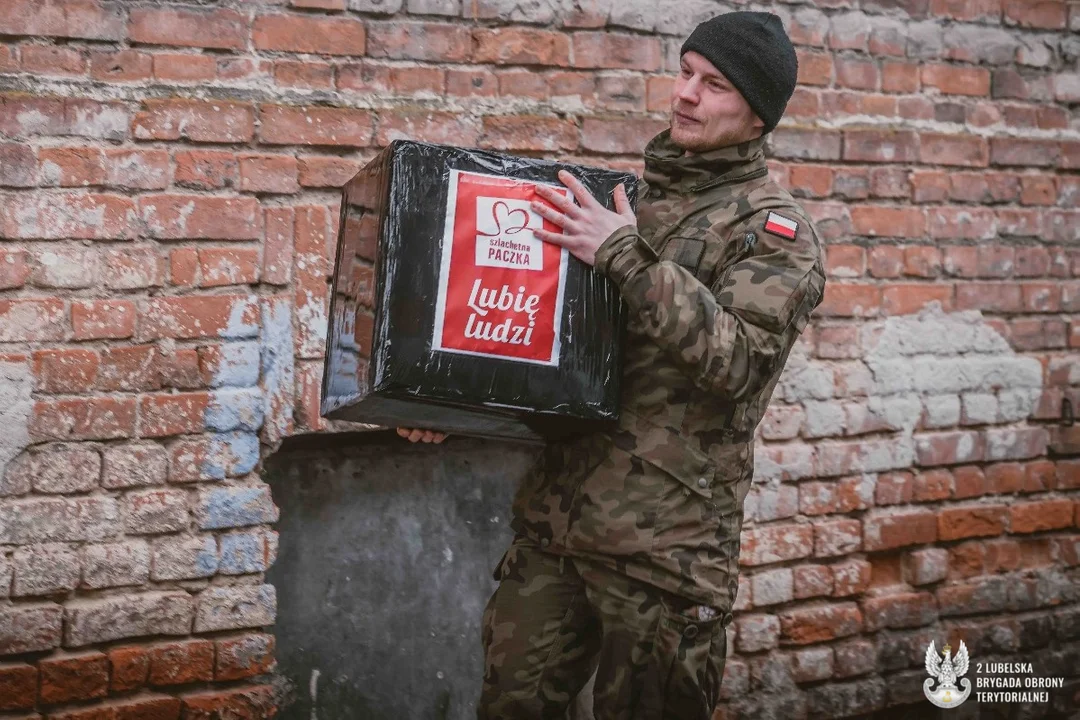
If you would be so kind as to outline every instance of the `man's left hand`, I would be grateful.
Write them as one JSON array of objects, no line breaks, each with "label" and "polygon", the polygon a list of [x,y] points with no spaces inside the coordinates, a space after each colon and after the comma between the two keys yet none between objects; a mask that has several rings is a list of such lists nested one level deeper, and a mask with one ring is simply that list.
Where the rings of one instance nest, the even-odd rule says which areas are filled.
[{"label": "man's left hand", "polygon": [[636,217],[630,205],[624,185],[620,184],[613,193],[616,212],[612,212],[599,203],[589,192],[582,183],[564,169],[557,176],[572,192],[577,204],[568,197],[547,186],[537,184],[537,194],[555,207],[534,200],[531,207],[539,214],[562,228],[562,234],[539,229],[533,231],[538,239],[564,247],[573,255],[589,265],[594,265],[596,251],[613,232],[628,225],[636,226]]}]

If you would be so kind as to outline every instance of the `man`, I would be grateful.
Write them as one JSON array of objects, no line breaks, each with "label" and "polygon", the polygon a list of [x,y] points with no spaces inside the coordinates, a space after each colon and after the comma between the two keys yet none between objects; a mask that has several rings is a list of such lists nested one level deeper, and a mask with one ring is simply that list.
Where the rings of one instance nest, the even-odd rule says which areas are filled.
[{"label": "man", "polygon": [[[561,234],[537,231],[541,239],[561,245],[616,283],[630,313],[620,420],[616,429],[549,445],[520,488],[514,502],[514,540],[494,573],[500,584],[484,611],[485,676],[478,714],[479,719],[560,718],[595,669],[594,712],[597,720],[636,719],[708,720],[717,704],[736,589],[743,503],[753,477],[753,437],[792,347],[822,297],[825,282],[821,246],[814,225],[790,195],[769,179],[763,153],[764,137],[778,122],[796,85],[797,59],[779,18],[769,13],[734,12],[701,23],[684,43],[672,100],[672,125],[648,143],[636,218],[621,187],[615,192],[616,213],[603,208],[568,172],[561,175],[578,205],[544,189],[535,210],[562,228]],[[415,430],[411,439],[440,440],[442,436]]]}]

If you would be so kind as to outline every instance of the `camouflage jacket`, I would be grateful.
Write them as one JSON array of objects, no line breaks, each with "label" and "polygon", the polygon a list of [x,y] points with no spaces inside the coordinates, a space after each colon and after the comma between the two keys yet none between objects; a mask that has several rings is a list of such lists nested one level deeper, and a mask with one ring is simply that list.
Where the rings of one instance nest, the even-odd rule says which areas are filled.
[{"label": "camouflage jacket", "polygon": [[792,347],[822,297],[825,283],[822,246],[811,220],[791,196],[768,177],[761,139],[698,155],[684,156],[664,131],[650,141],[645,152],[645,173],[639,187],[638,224],[615,231],[597,251],[595,268],[617,284],[630,311],[620,418],[617,428],[549,445],[515,496],[512,529],[554,552],[591,559],[679,595],[728,610],[736,593],[742,506],[753,476],[753,438]]}]

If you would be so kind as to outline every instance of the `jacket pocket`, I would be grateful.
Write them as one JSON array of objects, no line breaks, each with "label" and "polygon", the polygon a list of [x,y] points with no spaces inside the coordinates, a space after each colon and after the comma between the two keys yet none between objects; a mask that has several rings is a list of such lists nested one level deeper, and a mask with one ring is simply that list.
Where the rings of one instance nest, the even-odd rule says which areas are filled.
[{"label": "jacket pocket", "polygon": [[647,699],[645,704],[654,712],[649,716],[668,720],[709,720],[718,701],[726,650],[726,628],[731,616],[722,609],[710,620],[698,620],[686,616],[678,607],[689,603],[682,599],[660,597],[661,612],[658,623],[654,655],[658,670],[656,685],[648,689],[658,693],[659,697]]}]

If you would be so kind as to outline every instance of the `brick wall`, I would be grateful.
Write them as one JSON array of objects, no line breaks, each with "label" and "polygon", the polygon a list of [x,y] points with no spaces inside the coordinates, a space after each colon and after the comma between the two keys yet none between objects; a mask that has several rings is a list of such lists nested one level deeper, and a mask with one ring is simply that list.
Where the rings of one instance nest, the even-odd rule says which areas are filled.
[{"label": "brick wall", "polygon": [[[197,3],[102,0],[4,0],[0,12],[0,657],[0,712],[63,718],[206,718],[225,707],[244,718],[270,714],[275,591],[262,577],[275,555],[277,508],[257,473],[259,461],[287,434],[336,429],[318,418],[317,401],[339,185],[396,136],[640,170],[640,149],[665,123],[680,41],[698,21],[730,6],[708,1],[590,0],[203,0]],[[1080,460],[1047,456],[1064,396],[1080,408],[1080,119],[1080,3],[1055,0],[820,0],[816,3],[775,3],[799,49],[801,84],[770,144],[772,171],[804,201],[829,243],[827,298],[793,355],[759,435],[756,484],[748,500],[738,614],[725,683],[726,717],[766,710],[838,716],[918,699],[927,641],[964,638],[974,658],[1039,652],[1045,668],[1079,667]]]}]

